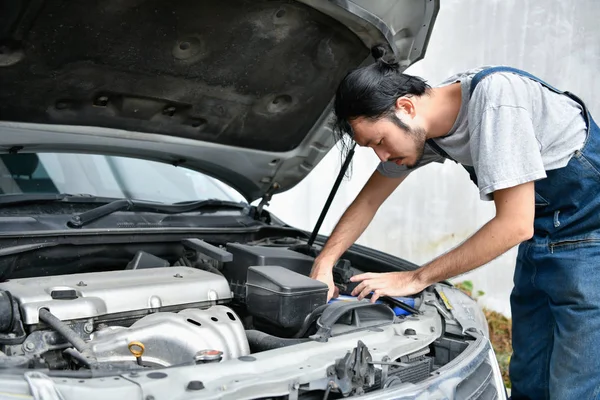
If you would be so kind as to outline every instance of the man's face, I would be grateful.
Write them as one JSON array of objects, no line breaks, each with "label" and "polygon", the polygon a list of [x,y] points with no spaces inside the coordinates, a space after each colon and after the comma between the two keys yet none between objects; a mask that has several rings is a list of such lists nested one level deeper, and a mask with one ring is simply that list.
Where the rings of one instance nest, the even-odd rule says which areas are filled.
[{"label": "man's face", "polygon": [[[398,123],[400,121],[398,116],[394,114],[375,120],[371,120],[366,118],[360,117],[350,122],[354,133],[354,139],[359,146],[367,147],[371,147],[375,152],[381,161],[392,161],[399,165],[403,165],[410,169],[416,167],[422,159],[423,155],[426,138],[426,133],[424,129],[418,126],[408,126],[408,130],[401,128]],[[414,120],[410,122],[414,124]]]}]

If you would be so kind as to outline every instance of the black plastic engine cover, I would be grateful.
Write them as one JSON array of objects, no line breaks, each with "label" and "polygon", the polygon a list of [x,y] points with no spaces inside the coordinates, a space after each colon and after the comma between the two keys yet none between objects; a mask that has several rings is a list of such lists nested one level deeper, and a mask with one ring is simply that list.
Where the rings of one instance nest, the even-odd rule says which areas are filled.
[{"label": "black plastic engine cover", "polygon": [[277,247],[268,247],[254,246],[236,243],[228,243],[225,249],[233,255],[233,260],[223,264],[223,273],[229,282],[236,299],[240,301],[245,301],[246,295],[246,284],[248,269],[253,266],[265,266],[270,265],[279,266],[305,276],[309,276],[314,260],[312,257],[285,248]]},{"label": "black plastic engine cover", "polygon": [[261,318],[279,327],[293,331],[297,331],[303,323],[306,316],[318,307],[325,304],[327,300],[328,286],[321,282],[279,266],[257,266],[248,268],[247,282],[246,286],[247,290],[246,299],[247,309],[250,315]]}]

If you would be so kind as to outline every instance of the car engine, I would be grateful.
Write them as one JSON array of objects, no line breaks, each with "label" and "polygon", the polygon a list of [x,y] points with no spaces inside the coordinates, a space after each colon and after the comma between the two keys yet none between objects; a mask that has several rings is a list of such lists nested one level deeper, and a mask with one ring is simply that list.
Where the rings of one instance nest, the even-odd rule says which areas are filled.
[{"label": "car engine", "polygon": [[7,355],[23,355],[40,356],[50,351],[60,349],[66,344],[61,335],[41,329],[35,330],[41,323],[39,310],[44,309],[87,341],[86,346],[97,363],[127,363],[140,352],[143,365],[169,366],[194,362],[196,355],[206,350],[219,350],[224,360],[249,354],[249,348],[242,323],[230,309],[220,304],[230,302],[231,294],[227,280],[221,275],[190,267],[158,267],[149,269],[138,269],[34,278],[15,279],[0,285],[1,290],[10,293],[11,297],[18,303],[22,321],[27,331],[32,331],[20,345],[6,346]]},{"label": "car engine", "polygon": [[[260,389],[272,393],[290,393],[289,398],[307,399],[347,397],[405,384],[418,384],[435,378],[437,373],[461,360],[460,355],[481,344],[473,334],[465,335],[465,329],[477,329],[475,302],[449,286],[431,287],[412,297],[394,298],[383,296],[375,303],[346,296],[354,289],[349,277],[364,270],[390,269],[396,267],[359,252],[347,252],[333,268],[334,279],[342,297],[327,303],[328,286],[309,277],[316,250],[308,247],[303,239],[267,236],[244,241],[216,240],[181,237],[168,242],[108,243],[74,246],[53,245],[3,260],[4,281],[0,281],[0,372],[32,374],[41,373],[68,381],[71,377],[83,382],[88,378],[166,379],[172,375],[167,369],[174,368],[196,383],[198,372],[207,386],[193,385],[198,388],[214,387],[214,398],[220,398],[224,380],[229,382],[226,386],[246,393],[244,398],[266,398],[246,391]],[[477,384],[490,390],[489,379],[492,364],[483,363]],[[294,389],[288,382],[304,381]],[[470,380],[463,390],[471,393]]]},{"label": "car engine", "polygon": [[[139,251],[123,270],[118,270],[10,279],[0,284],[0,351],[11,358],[10,365],[26,367],[36,365],[54,369],[103,368],[123,368],[127,369],[165,367],[224,361],[249,355],[251,350],[258,351],[294,343],[316,331],[316,320],[326,307],[327,286],[308,277],[314,257],[282,247],[231,243],[218,247],[197,239],[187,239],[182,242],[190,252],[173,263],[144,251]],[[274,344],[269,338],[283,338]]]}]

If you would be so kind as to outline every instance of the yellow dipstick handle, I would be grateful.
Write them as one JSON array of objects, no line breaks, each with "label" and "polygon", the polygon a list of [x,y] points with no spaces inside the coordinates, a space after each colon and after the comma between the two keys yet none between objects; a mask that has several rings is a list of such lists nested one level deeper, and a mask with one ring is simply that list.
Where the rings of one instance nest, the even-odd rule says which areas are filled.
[{"label": "yellow dipstick handle", "polygon": [[128,344],[128,348],[131,353],[136,359],[138,365],[142,366],[142,358],[141,358],[145,350],[145,346],[141,342],[137,341],[133,341]]}]

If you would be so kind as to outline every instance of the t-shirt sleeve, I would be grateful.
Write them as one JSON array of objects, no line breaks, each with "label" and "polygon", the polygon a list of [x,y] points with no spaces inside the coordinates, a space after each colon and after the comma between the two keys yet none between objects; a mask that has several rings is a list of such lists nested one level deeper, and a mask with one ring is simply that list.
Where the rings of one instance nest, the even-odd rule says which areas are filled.
[{"label": "t-shirt sleeve", "polygon": [[540,146],[531,117],[531,103],[520,87],[518,82],[514,85],[514,80],[495,74],[481,81],[473,92],[469,106],[470,147],[475,171],[477,175],[479,192],[481,200],[492,200],[494,191],[511,187],[546,177]]},{"label": "t-shirt sleeve", "polygon": [[409,169],[402,165],[398,165],[394,162],[380,162],[377,168],[378,172],[387,177],[394,178],[403,177],[407,176],[411,172],[415,170],[433,162],[443,163],[446,159],[436,153],[426,144],[424,150],[423,157],[417,168]]}]

